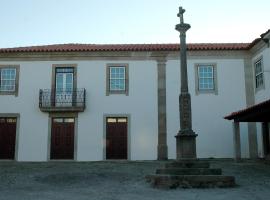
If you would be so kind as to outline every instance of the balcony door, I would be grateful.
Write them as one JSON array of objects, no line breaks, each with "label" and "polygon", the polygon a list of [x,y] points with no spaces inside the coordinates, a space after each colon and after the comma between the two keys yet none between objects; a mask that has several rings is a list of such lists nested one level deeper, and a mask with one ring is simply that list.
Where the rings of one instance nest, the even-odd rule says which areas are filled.
[{"label": "balcony door", "polygon": [[69,68],[65,68],[61,67],[62,68],[56,68],[56,75],[55,80],[56,78],[55,98],[55,102],[56,106],[64,106],[62,107],[72,106],[73,98],[73,91],[74,83],[73,85],[74,75],[74,69],[70,67]]}]

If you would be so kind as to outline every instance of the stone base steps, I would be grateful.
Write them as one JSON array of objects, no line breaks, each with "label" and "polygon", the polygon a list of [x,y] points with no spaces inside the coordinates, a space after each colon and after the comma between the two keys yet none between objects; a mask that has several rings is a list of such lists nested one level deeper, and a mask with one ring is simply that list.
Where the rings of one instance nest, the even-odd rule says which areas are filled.
[{"label": "stone base steps", "polygon": [[149,175],[147,176],[146,177],[146,181],[151,183],[152,186],[156,188],[171,189],[180,187],[181,188],[210,188],[217,187],[222,188],[231,187],[235,186],[235,179],[233,176],[213,175]]},{"label": "stone base steps", "polygon": [[171,163],[167,163],[165,166],[165,168],[209,168],[210,166],[209,162],[203,161],[189,161],[183,160],[185,161],[176,161]]},{"label": "stone base steps", "polygon": [[165,168],[159,169],[156,170],[156,174],[145,176],[147,182],[151,183],[152,186],[156,188],[163,188],[167,189],[180,187],[181,188],[203,188],[222,187],[220,188],[229,187],[235,187],[235,178],[232,176],[226,176],[222,175],[222,169],[216,168],[210,168],[210,163],[206,161],[194,160],[181,160],[170,163],[165,164]]},{"label": "stone base steps", "polygon": [[156,174],[166,174],[183,175],[220,175],[222,174],[222,170],[221,169],[213,168],[209,169],[211,168],[166,168],[164,169],[158,169],[156,170]]}]

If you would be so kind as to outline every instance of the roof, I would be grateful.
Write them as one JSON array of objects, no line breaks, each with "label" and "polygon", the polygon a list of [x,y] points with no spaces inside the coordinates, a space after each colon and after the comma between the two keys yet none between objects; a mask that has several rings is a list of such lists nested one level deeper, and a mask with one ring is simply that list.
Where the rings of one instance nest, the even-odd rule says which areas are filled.
[{"label": "roof", "polygon": [[270,33],[270,29],[268,29],[265,33],[261,34],[261,38],[262,38],[269,33]]},{"label": "roof", "polygon": [[270,122],[270,99],[267,100],[262,102],[246,108],[232,113],[224,117],[224,119],[230,120],[234,120],[240,122],[264,122],[262,121]]},{"label": "roof", "polygon": [[[0,48],[0,53],[4,53],[37,52],[86,52],[109,51],[180,51],[180,44],[56,44],[54,45],[32,46],[26,47],[4,48]],[[190,51],[211,50],[246,50],[250,47],[250,43],[196,43],[192,44],[188,44],[186,48]]]},{"label": "roof", "polygon": [[[83,44],[71,43],[69,44],[55,44],[51,45],[31,46],[24,47],[4,48],[0,48],[0,53],[15,53],[50,52],[100,52],[129,51],[180,51],[180,43],[164,44]],[[262,38],[270,32],[270,29],[265,32],[266,33],[261,34],[261,38],[256,38],[253,42],[249,43],[193,43],[187,44],[187,51],[196,51],[211,50],[216,51],[221,50],[248,50],[255,46],[259,42],[263,39]]]}]

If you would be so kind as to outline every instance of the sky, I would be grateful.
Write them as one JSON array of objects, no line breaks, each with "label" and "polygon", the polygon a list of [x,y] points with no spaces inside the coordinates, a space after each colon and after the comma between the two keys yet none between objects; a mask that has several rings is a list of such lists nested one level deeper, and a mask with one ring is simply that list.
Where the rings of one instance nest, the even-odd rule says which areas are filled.
[{"label": "sky", "polygon": [[256,38],[260,37],[260,35],[270,29],[270,0],[0,0],[0,48],[53,44],[76,43],[107,44],[142,43],[179,43],[179,34],[175,29],[175,25],[179,23],[179,19],[177,16],[179,6],[183,6],[186,11],[184,15],[185,22],[190,24],[191,28],[187,33],[187,43],[194,43],[252,42]]}]

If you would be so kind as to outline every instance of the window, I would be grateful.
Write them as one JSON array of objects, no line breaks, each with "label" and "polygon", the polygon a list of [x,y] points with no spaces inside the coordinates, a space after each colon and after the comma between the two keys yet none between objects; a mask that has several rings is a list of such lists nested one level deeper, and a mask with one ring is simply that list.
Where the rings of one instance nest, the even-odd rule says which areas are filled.
[{"label": "window", "polygon": [[16,73],[16,69],[14,68],[2,68],[0,74],[1,72],[1,91],[10,92],[14,92],[15,90],[15,85]]},{"label": "window", "polygon": [[114,65],[107,65],[107,92],[106,90],[107,95],[112,94],[128,94],[128,87],[127,85],[128,81],[127,77],[128,71],[127,73],[128,68],[127,65],[120,65],[122,64],[117,65],[113,64]]},{"label": "window", "polygon": [[217,94],[217,90],[216,71],[216,65],[214,64],[197,64],[195,70],[196,68],[196,94],[201,93],[213,93]]},{"label": "window", "polygon": [[17,95],[18,89],[18,68],[19,70],[18,66],[0,66],[0,94],[6,95],[13,94]]},{"label": "window", "polygon": [[254,65],[255,67],[255,85],[256,89],[259,89],[263,87],[264,85],[263,69],[262,62],[262,58],[260,58],[260,59],[256,61]]}]

